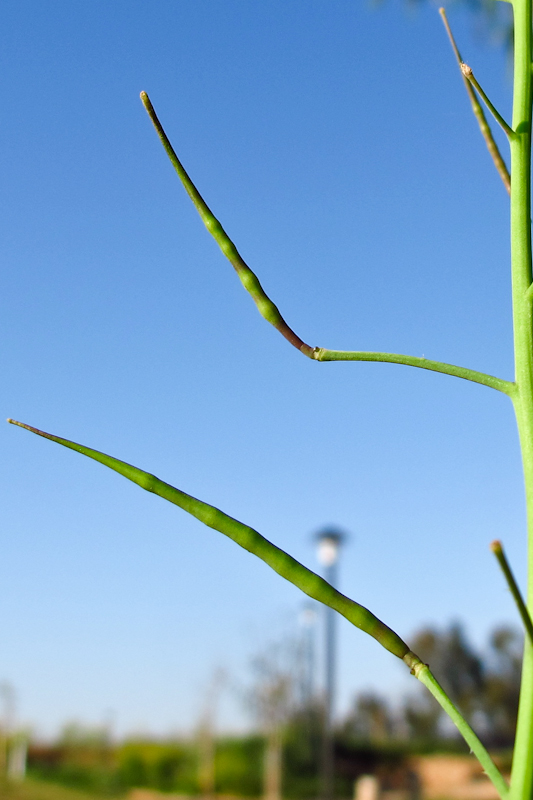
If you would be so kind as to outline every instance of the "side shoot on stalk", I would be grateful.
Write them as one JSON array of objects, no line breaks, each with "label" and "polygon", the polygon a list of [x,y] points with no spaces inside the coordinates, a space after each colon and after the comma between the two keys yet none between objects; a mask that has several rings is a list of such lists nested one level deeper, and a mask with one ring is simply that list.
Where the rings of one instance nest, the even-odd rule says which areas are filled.
[{"label": "side shoot on stalk", "polygon": [[[510,787],[477,736],[438,683],[430,670],[399,636],[364,607],[346,597],[256,531],[215,508],[167,484],[150,474],[101,452],[10,419],[12,423],[100,462],[145,489],[175,504],[207,525],[222,533],[256,556],[311,597],[333,608],[407,664],[413,675],[423,683],[451,718],[478,759],[501,797],[513,800],[533,800],[533,575],[533,282],[531,258],[531,211],[530,207],[532,84],[532,0],[501,0],[512,4],[514,16],[514,87],[512,124],[506,122],[491,102],[470,68],[462,61],[443,8],[440,13],[450,39],[472,107],[493,162],[510,196],[511,214],[511,250],[515,375],[513,382],[467,368],[408,355],[374,352],[331,350],[308,345],[291,329],[200,194],[176,154],[146,93],[141,93],[142,102],[181,181],[206,227],[236,271],[244,287],[252,297],[261,315],[304,355],[315,361],[370,361],[394,363],[435,371],[478,383],[506,394],[513,403],[521,445],[526,495],[529,550],[527,599],[523,600],[499,541],[491,545],[505,576],[526,630],[519,714]],[[511,163],[510,174],[492,135],[482,103],[505,132],[510,145]]]}]

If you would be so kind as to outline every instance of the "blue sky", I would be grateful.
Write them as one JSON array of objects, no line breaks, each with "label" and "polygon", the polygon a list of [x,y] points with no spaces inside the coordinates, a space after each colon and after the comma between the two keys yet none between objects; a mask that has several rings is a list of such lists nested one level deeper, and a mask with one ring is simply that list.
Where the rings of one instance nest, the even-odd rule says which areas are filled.
[{"label": "blue sky", "polygon": [[[317,568],[311,534],[325,524],[338,524],[352,534],[341,564],[340,587],[407,638],[424,624],[461,620],[480,645],[493,625],[516,617],[487,545],[502,537],[521,581],[524,577],[524,509],[517,437],[510,402],[497,392],[448,377],[389,364],[316,364],[302,357],[261,319],[182,190],[138,98],[146,89],[184,165],[290,324],[312,346],[411,353],[512,377],[507,197],[476,129],[435,5],[410,13],[395,0],[373,10],[367,3],[276,0],[263,4],[234,0],[70,3],[5,0],[1,36],[4,122],[1,131],[2,173],[2,413],[130,461],[253,526],[310,567]],[[72,717],[95,725],[111,714],[117,732],[189,730],[196,724],[213,670],[223,665],[238,685],[247,680],[250,655],[297,624],[301,594],[231,542],[89,460],[4,424],[1,434],[2,554],[0,561],[0,675],[17,689],[19,720],[48,735]],[[342,713],[355,691],[372,687],[396,696],[412,684],[403,664],[341,620],[338,707]],[[477,36],[471,19],[456,10],[449,15],[464,55],[503,114],[510,117],[511,85],[506,55]],[[239,698],[227,691],[218,722],[227,729],[247,724]]]}]

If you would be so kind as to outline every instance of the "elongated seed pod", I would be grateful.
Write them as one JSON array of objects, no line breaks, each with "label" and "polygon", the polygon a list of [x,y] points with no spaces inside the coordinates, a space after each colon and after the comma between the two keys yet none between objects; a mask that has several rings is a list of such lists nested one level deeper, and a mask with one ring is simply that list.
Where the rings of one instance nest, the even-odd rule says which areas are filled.
[{"label": "elongated seed pod", "polygon": [[101,463],[145,489],[175,504],[208,526],[224,534],[248,551],[261,559],[284,578],[295,585],[312,598],[336,610],[353,624],[377,640],[382,646],[407,663],[411,669],[421,662],[400,637],[366,608],[340,593],[323,579],[276,546],[252,528],[238,521],[216,508],[195,498],[164,482],[153,475],[101,452],[45,432],[9,418],[9,422],[80,453]]},{"label": "elongated seed pod", "polygon": [[340,593],[324,580],[266,539],[255,530],[239,522],[216,508],[196,499],[160,480],[153,475],[103,453],[45,432],[9,418],[9,422],[62,445],[97,461],[122,475],[146,490],[158,495],[183,509],[207,525],[226,535],[242,547],[260,558],[279,574],[314,599],[336,610],[353,624],[376,639],[383,647],[401,659],[410,667],[411,673],[425,685],[452,719],[480,761],[503,800],[507,800],[508,790],[507,785],[483,745],[435,679],[430,670],[408,647],[399,636],[364,607]]},{"label": "elongated seed pod", "polygon": [[312,358],[314,348],[304,342],[287,324],[276,306],[265,293],[258,278],[242,258],[234,244],[225,231],[219,220],[215,217],[195,186],[176,154],[161,124],[146,92],[141,92],[140,96],[144,106],[154,126],[166,152],[182,183],[198,212],[204,224],[236,271],[244,287],[252,297],[261,315],[277,329],[288,341],[305,355]]}]

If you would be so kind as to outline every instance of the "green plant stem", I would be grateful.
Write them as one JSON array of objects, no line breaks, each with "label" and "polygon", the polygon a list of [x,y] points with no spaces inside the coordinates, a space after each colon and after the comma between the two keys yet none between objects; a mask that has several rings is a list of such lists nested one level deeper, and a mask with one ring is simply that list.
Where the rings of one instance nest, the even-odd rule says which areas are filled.
[{"label": "green plant stem", "polygon": [[466,368],[432,360],[421,357],[389,353],[367,351],[337,351],[320,348],[316,348],[313,354],[313,359],[320,361],[359,361],[392,363],[420,368],[445,374],[471,381],[495,389],[513,397],[516,388],[514,383],[490,375]]},{"label": "green plant stem", "polygon": [[472,85],[477,91],[485,103],[487,107],[509,138],[511,140],[516,138],[516,134],[512,127],[508,125],[508,124],[492,103],[475,77],[470,66],[462,62],[461,65],[461,71],[463,75]]},{"label": "green plant stem", "polygon": [[220,222],[214,215],[198,191],[176,154],[161,124],[146,92],[141,92],[140,96],[144,106],[156,130],[161,142],[184,187],[198,212],[204,224],[236,271],[244,287],[252,297],[261,315],[279,331],[288,341],[305,355],[311,358],[314,348],[305,343],[288,325],[277,308],[264,291],[257,277],[242,258],[233,242],[226,233]]},{"label": "green plant stem", "polygon": [[428,665],[420,664],[413,669],[414,674],[435,698],[453,721],[495,787],[502,799],[509,797],[509,787],[505,780],[492,760],[489,754],[478,738],[474,731],[462,716],[458,710],[448,697],[429,669]]},{"label": "green plant stem", "polygon": [[530,642],[533,642],[533,624],[526,605],[525,604],[518,586],[500,541],[496,540],[491,543],[490,547],[496,558],[503,573],[518,610]]},{"label": "green plant stem", "polygon": [[471,103],[473,112],[478,122],[479,127],[490,155],[506,189],[510,195],[510,177],[509,172],[500,152],[492,133],[491,129],[486,119],[484,112],[475,92],[467,78],[463,74],[461,68],[463,61],[452,32],[444,8],[440,8],[439,11],[453,50],[459,66],[463,82]]},{"label": "green plant stem", "polygon": [[[514,0],[514,75],[513,126],[516,135],[511,139],[511,254],[515,372],[518,391],[514,399],[514,404],[522,453],[528,528],[528,579],[527,606],[531,617],[533,609],[533,334],[530,296],[528,292],[532,282],[531,243],[531,199],[530,195],[531,165],[531,68],[532,59],[531,42],[532,37],[531,0]],[[518,721],[511,778],[511,800],[531,800],[533,793],[533,651],[531,641],[525,639]]]},{"label": "green plant stem", "polygon": [[108,455],[9,418],[10,423],[64,446],[103,464],[144,489],[178,506],[208,526],[224,534],[248,551],[257,556],[281,576],[292,583],[309,596],[335,610],[357,627],[377,640],[384,648],[404,661],[416,677],[427,686],[444,710],[448,713],[483,766],[503,799],[506,795],[507,787],[500,773],[476,735],[432,675],[429,669],[399,636],[366,608],[343,595],[323,579],[269,541],[254,529],[238,521],[216,508],[195,498],[164,482],[153,475]]}]

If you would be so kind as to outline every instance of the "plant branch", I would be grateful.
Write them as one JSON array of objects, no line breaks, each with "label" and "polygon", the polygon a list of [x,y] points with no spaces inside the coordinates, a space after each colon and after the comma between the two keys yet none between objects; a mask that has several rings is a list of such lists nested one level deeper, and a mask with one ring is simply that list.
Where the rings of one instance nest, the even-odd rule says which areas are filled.
[{"label": "plant branch", "polygon": [[176,154],[159,120],[146,92],[141,92],[140,97],[170,160],[174,167],[182,183],[198,212],[204,224],[236,271],[244,287],[252,297],[261,315],[279,331],[288,341],[305,355],[311,357],[314,348],[307,344],[288,326],[275,305],[265,293],[257,277],[241,257],[235,245],[226,233],[220,222],[213,214],[198,191]]},{"label": "plant branch", "polygon": [[262,560],[282,577],[292,583],[307,595],[337,611],[355,626],[375,639],[386,649],[405,662],[413,674],[427,687],[456,725],[496,787],[502,798],[506,796],[507,788],[504,780],[476,735],[432,675],[429,669],[399,636],[366,608],[342,594],[322,578],[269,541],[254,529],[234,519],[220,510],[197,499],[162,481],[155,476],[118,459],[69,440],[53,435],[9,418],[8,422],[66,447],[101,463],[146,490],[157,495],[181,508],[208,526],[224,534],[248,551]]},{"label": "plant branch", "polygon": [[514,139],[518,136],[515,131],[508,124],[500,114],[490,100],[475,77],[470,66],[463,62],[462,61],[460,67],[463,75],[475,88],[496,120],[510,139]]},{"label": "plant branch", "polygon": [[503,573],[518,610],[528,636],[531,643],[533,643],[533,624],[530,615],[523,599],[521,593],[507,559],[500,541],[496,540],[491,543],[490,547],[498,562]]},{"label": "plant branch", "polygon": [[421,357],[389,353],[367,351],[335,351],[322,348],[316,348],[312,357],[318,361],[360,361],[393,363],[415,367],[450,375],[484,385],[502,392],[512,398],[515,393],[515,384],[511,382],[480,372],[466,368],[428,359]]},{"label": "plant branch", "polygon": [[413,673],[430,692],[454,723],[478,760],[503,800],[510,794],[508,785],[475,733],[446,694],[431,672],[428,665],[421,664],[414,667]]},{"label": "plant branch", "polygon": [[444,8],[440,8],[439,11],[453,50],[460,68],[462,78],[471,103],[473,112],[478,122],[480,130],[492,159],[508,193],[510,194],[510,175],[507,167],[502,157],[484,113],[482,107],[477,98],[476,94],[469,81],[462,72],[461,66],[463,61],[451,30]]},{"label": "plant branch", "polygon": [[190,197],[206,227],[216,240],[220,248],[237,272],[241,281],[254,300],[262,316],[273,325],[296,347],[305,355],[317,361],[355,360],[364,361],[383,361],[406,364],[461,377],[499,390],[511,396],[513,387],[512,383],[471,370],[415,357],[375,353],[353,353],[327,350],[323,348],[313,348],[302,341],[283,319],[279,311],[263,290],[258,279],[242,258],[234,245],[199,193],[177,156],[166,134],[146,93],[142,91],[141,98],[162,143],[183,185]]}]

